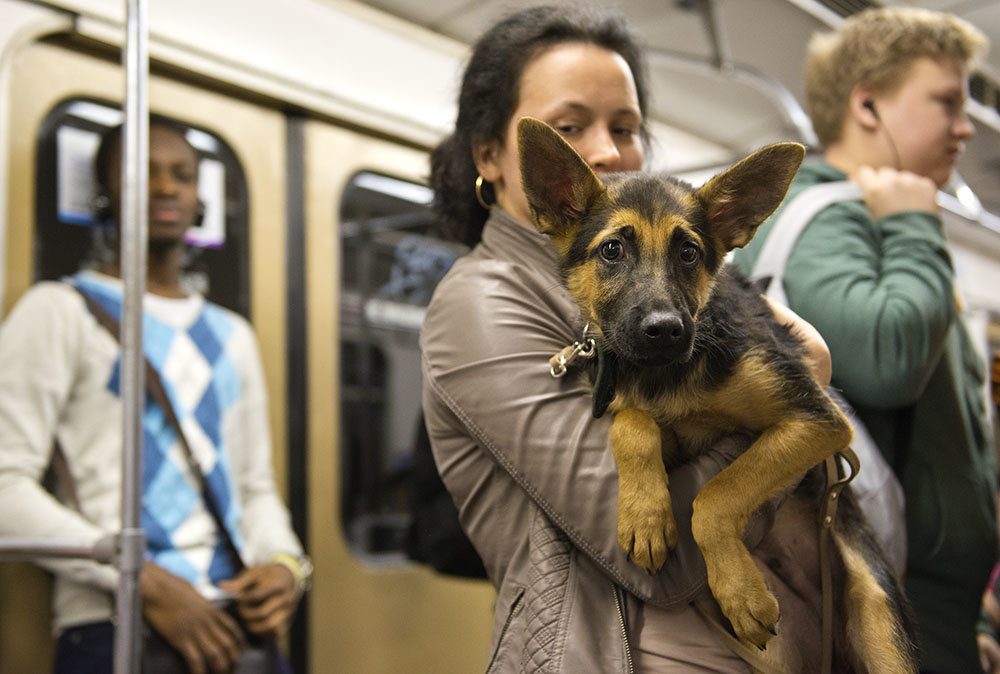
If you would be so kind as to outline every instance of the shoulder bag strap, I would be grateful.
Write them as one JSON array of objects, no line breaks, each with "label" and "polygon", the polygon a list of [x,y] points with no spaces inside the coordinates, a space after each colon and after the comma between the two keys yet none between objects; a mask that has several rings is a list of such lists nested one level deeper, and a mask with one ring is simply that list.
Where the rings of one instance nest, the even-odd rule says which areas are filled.
[{"label": "shoulder bag strap", "polygon": [[859,200],[863,197],[860,188],[854,183],[846,181],[840,181],[816,185],[803,190],[786,205],[769,231],[763,246],[749,277],[755,280],[770,278],[765,294],[769,297],[787,306],[788,304],[783,285],[783,276],[786,263],[797,240],[808,224],[819,212],[836,202],[847,200]]},{"label": "shoulder bag strap", "polygon": [[[190,470],[200,489],[206,508],[213,518],[219,531],[237,566],[237,571],[247,567],[223,519],[220,508],[209,486],[206,478],[191,449],[159,374],[144,356],[146,387],[152,398],[162,410],[175,433],[189,466]],[[88,309],[98,322],[103,327],[118,341],[120,333],[119,322],[89,295],[78,287],[71,285],[81,295]]]}]

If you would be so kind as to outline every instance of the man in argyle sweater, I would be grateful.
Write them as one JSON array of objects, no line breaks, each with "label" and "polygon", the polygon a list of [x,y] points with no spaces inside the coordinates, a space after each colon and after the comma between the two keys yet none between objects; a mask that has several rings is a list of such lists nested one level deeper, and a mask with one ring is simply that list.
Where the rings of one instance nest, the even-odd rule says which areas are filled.
[{"label": "man in argyle sweater", "polygon": [[[150,126],[149,215],[150,246],[143,326],[144,355],[159,374],[192,451],[246,568],[241,571],[203,500],[200,486],[162,409],[147,396],[143,424],[142,524],[147,537],[147,560],[140,581],[144,617],[180,653],[192,673],[230,671],[247,639],[237,622],[213,600],[234,595],[242,621],[252,634],[277,634],[286,629],[307,579],[302,550],[274,484],[265,388],[256,342],[249,324],[239,316],[180,288],[184,233],[196,219],[198,155],[179,128],[156,121]],[[27,292],[0,329],[0,536],[97,540],[120,529],[122,433],[118,343],[86,307],[81,291],[115,318],[121,318],[122,286],[117,258],[94,272],[81,272],[65,282],[41,282]],[[111,672],[115,568],[89,560],[63,560],[43,564],[56,574],[53,627],[59,636],[55,672]],[[39,484],[56,439],[66,455],[80,510],[52,498]],[[97,156],[98,180],[116,213],[120,198],[120,128],[105,135]]]}]

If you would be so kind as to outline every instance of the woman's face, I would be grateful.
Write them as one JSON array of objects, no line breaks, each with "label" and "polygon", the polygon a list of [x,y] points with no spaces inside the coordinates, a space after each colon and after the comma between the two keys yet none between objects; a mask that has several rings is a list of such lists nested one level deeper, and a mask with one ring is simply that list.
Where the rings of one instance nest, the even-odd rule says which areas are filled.
[{"label": "woman's face", "polygon": [[493,184],[498,205],[526,225],[531,222],[530,210],[522,188],[518,157],[516,125],[519,119],[526,116],[537,118],[554,126],[599,175],[611,172],[640,170],[643,163],[643,150],[640,129],[642,118],[634,81],[627,62],[616,52],[591,44],[581,43],[564,43],[552,47],[540,53],[525,66],[520,82],[518,104],[508,123],[503,144],[495,142],[476,149],[476,164],[482,177]]}]

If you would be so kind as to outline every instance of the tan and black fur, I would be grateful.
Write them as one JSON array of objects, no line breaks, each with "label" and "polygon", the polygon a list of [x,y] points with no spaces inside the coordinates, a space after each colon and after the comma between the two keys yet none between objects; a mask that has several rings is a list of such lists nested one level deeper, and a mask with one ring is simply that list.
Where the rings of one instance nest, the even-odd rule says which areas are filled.
[{"label": "tan and black fur", "polygon": [[[784,490],[804,494],[806,472],[849,444],[853,436],[848,421],[810,374],[801,342],[779,323],[757,291],[723,259],[730,250],[748,244],[758,227],[780,203],[805,154],[801,144],[785,143],[765,147],[697,189],[673,177],[643,173],[614,174],[601,180],[558,133],[540,121],[524,118],[518,125],[522,179],[535,224],[554,243],[566,288],[579,305],[598,346],[599,364],[592,376],[595,416],[612,411],[611,445],[619,472],[618,541],[634,562],[653,573],[664,564],[678,537],[669,494],[667,469],[728,433],[743,431],[758,434],[755,443],[703,487],[694,502],[692,530],[705,559],[710,589],[739,639],[762,649],[779,629],[779,606],[741,539],[751,513]],[[846,671],[905,672],[915,669],[902,594],[866,529],[840,524],[833,533],[838,554],[838,660]],[[862,520],[856,508],[846,507],[847,516]]]}]

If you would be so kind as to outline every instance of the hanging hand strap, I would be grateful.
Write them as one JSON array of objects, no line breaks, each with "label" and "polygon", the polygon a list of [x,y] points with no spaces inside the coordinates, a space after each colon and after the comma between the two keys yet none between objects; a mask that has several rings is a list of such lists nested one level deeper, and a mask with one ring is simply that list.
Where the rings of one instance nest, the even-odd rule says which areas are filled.
[{"label": "hanging hand strap", "polygon": [[[188,442],[159,374],[144,356],[146,387],[153,400],[161,409],[175,433],[188,464],[192,475],[200,489],[205,506],[213,518],[226,546],[231,554],[239,572],[246,567],[239,550],[226,526],[219,506],[204,474]],[[72,287],[80,294],[90,312],[98,322],[103,327],[118,341],[120,333],[119,322],[89,295],[74,284]]]}]

